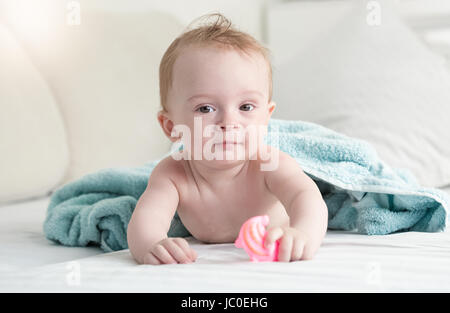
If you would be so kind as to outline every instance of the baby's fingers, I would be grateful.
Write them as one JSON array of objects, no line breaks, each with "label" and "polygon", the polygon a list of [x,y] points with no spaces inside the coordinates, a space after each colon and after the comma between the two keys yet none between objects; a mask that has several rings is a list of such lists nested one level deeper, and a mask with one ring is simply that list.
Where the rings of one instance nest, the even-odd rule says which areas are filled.
[{"label": "baby's fingers", "polygon": [[152,249],[151,253],[163,264],[173,264],[178,262],[173,258],[171,253],[166,249],[166,247],[160,244],[158,244]]},{"label": "baby's fingers", "polygon": [[143,258],[142,264],[158,265],[162,264],[161,263],[153,254],[149,252]]},{"label": "baby's fingers", "polygon": [[189,245],[187,241],[183,238],[174,238],[174,242],[182,249],[183,253],[187,256],[189,260],[187,261],[195,261],[197,257],[196,251],[192,249]]},{"label": "baby's fingers", "polygon": [[168,241],[164,245],[168,252],[175,261],[175,263],[186,263],[190,262],[190,258],[176,242],[173,239]]},{"label": "baby's fingers", "polygon": [[296,240],[295,238],[292,248],[291,261],[297,261],[301,259],[304,255],[305,242],[302,240],[297,238]]},{"label": "baby's fingers", "polygon": [[288,233],[281,239],[279,247],[278,260],[278,261],[283,262],[289,262],[291,259],[291,255],[293,244],[293,236]]},{"label": "baby's fingers", "polygon": [[267,232],[265,240],[264,245],[266,248],[270,248],[270,246],[274,244],[277,240],[283,236],[284,232],[282,228],[280,227],[275,227],[267,230]]}]

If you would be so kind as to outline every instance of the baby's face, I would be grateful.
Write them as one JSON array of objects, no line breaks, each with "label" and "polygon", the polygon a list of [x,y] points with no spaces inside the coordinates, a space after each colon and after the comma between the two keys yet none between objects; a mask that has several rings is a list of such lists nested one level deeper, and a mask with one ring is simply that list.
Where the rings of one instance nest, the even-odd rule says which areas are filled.
[{"label": "baby's face", "polygon": [[[269,67],[262,55],[254,53],[250,56],[231,49],[225,50],[214,47],[202,47],[192,46],[183,50],[174,64],[172,86],[168,95],[168,109],[170,118],[175,125],[187,125],[190,129],[193,138],[194,134],[194,120],[201,121],[201,127],[202,133],[207,125],[214,125],[217,130],[221,130],[224,137],[226,132],[235,132],[246,128],[250,125],[266,127],[268,123],[275,104],[269,101]],[[203,136],[202,148],[213,135],[211,137]],[[223,142],[219,142],[224,150],[230,149],[229,145],[223,146]]]}]

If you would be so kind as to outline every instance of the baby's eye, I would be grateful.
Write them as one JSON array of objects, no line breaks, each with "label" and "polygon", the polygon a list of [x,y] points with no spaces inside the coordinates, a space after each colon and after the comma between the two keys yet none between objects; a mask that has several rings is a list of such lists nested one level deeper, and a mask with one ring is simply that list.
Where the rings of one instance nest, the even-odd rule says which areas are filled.
[{"label": "baby's eye", "polygon": [[240,109],[244,111],[250,111],[254,109],[254,106],[251,104],[245,104],[241,106]]},{"label": "baby's eye", "polygon": [[195,110],[200,112],[203,113],[209,113],[214,111],[214,108],[210,107],[212,106],[207,105],[203,106],[202,106]]}]

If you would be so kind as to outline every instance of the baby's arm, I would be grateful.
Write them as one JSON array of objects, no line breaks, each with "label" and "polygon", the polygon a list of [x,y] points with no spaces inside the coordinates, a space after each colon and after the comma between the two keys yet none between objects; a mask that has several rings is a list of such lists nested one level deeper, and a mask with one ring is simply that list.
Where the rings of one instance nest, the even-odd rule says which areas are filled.
[{"label": "baby's arm", "polygon": [[138,263],[143,264],[187,263],[195,260],[196,256],[195,251],[190,248],[186,240],[182,238],[168,238],[167,233],[179,202],[179,196],[176,187],[170,178],[167,162],[162,161],[152,172],[146,189],[138,201],[128,226],[127,235],[128,244],[132,255]]},{"label": "baby's arm", "polygon": [[284,228],[278,226],[268,230],[266,241],[267,246],[273,243],[281,237],[279,255],[278,257],[280,261],[293,261],[303,259],[311,259],[319,247],[326,232],[328,221],[328,209],[317,186],[314,181],[305,174],[295,159],[281,151],[277,170],[266,172],[265,177],[266,184],[269,189],[283,204],[290,218],[290,227]]}]

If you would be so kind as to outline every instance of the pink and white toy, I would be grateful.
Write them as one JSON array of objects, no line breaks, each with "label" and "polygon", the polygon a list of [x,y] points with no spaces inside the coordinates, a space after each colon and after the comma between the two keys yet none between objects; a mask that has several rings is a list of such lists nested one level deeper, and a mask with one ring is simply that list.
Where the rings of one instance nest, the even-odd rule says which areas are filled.
[{"label": "pink and white toy", "polygon": [[278,261],[279,242],[277,241],[273,244],[271,248],[269,249],[264,246],[264,242],[267,234],[266,227],[269,223],[269,217],[265,215],[263,216],[255,216],[246,221],[242,226],[238,237],[235,242],[235,246],[238,248],[243,248],[247,253],[249,255],[252,262],[271,261]]}]

